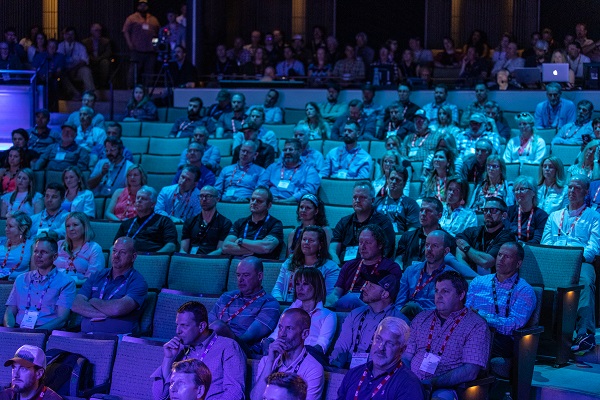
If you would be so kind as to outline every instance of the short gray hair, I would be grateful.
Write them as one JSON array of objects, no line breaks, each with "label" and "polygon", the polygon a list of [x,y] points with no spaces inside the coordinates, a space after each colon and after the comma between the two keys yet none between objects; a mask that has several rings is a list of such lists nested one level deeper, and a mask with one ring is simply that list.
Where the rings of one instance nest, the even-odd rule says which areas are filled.
[{"label": "short gray hair", "polygon": [[375,191],[373,185],[368,181],[358,181],[360,182],[356,182],[353,187],[353,190],[357,188],[367,189],[368,190],[371,197],[371,198],[375,198]]},{"label": "short gray hair", "polygon": [[407,323],[403,320],[397,317],[385,317],[379,324],[377,328],[377,333],[383,329],[388,330],[399,337],[399,344],[403,347],[407,345],[410,334],[410,328]]},{"label": "short gray hair", "polygon": [[156,190],[153,188],[149,186],[145,185],[146,186],[142,186],[138,191],[138,193],[140,192],[144,192],[150,195],[150,198],[153,203],[156,203],[158,194]]}]

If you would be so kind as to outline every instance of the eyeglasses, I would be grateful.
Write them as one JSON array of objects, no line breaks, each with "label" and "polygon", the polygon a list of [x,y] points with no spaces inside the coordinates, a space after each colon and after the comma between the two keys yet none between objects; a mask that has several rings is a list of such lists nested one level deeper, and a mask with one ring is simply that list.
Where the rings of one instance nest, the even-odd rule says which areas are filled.
[{"label": "eyeglasses", "polygon": [[199,197],[202,201],[203,200],[214,198],[217,197],[217,196],[209,194],[203,194],[199,195]]},{"label": "eyeglasses", "polygon": [[488,214],[496,215],[502,212],[502,210],[497,208],[483,208],[483,210],[482,210],[484,215],[490,213]]}]

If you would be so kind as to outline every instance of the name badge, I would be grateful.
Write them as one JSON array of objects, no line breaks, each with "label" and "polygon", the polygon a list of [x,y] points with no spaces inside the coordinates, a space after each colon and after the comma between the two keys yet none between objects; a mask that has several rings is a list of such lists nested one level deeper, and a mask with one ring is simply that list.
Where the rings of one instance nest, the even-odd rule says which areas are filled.
[{"label": "name badge", "polygon": [[434,374],[436,370],[441,358],[438,356],[432,353],[427,353],[421,364],[420,369],[420,370],[430,374]]},{"label": "name badge", "polygon": [[353,353],[351,363],[349,368],[353,368],[367,363],[368,359],[369,353],[362,353],[356,352],[358,353]]},{"label": "name badge", "polygon": [[288,189],[291,183],[289,180],[280,180],[277,186],[280,189]]},{"label": "name badge", "polygon": [[57,152],[55,158],[55,160],[60,161],[65,160],[66,154],[65,152]]},{"label": "name badge", "polygon": [[397,206],[395,205],[390,205],[387,207],[387,211],[391,213],[397,211]]},{"label": "name badge", "polygon": [[340,179],[347,179],[348,173],[348,171],[346,170],[339,170],[337,173],[336,177]]},{"label": "name badge", "polygon": [[409,152],[409,157],[416,157],[417,155],[417,150],[418,152],[417,148],[411,148],[411,150]]},{"label": "name badge", "polygon": [[343,261],[349,261],[357,258],[358,252],[358,246],[351,246],[346,248],[344,257]]},{"label": "name badge", "polygon": [[229,187],[226,191],[225,195],[228,197],[234,197],[235,195],[235,188],[233,187]]},{"label": "name badge", "polygon": [[191,248],[190,253],[191,254],[197,254],[199,247],[200,246],[195,246]]},{"label": "name badge", "polygon": [[31,311],[27,310],[21,322],[20,326],[21,328],[30,329],[34,329],[38,318],[39,316],[39,312],[37,311]]},{"label": "name badge", "polygon": [[149,24],[145,23],[143,24],[142,25],[142,29],[145,30],[149,30],[150,28]]}]

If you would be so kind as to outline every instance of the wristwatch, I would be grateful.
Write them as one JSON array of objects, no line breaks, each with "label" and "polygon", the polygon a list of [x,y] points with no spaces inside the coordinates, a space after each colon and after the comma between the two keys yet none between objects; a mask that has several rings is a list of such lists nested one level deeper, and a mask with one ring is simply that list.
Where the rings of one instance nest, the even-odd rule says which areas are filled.
[{"label": "wristwatch", "polygon": [[461,250],[463,251],[463,253],[467,254],[471,248],[471,246],[469,245],[464,246]]}]

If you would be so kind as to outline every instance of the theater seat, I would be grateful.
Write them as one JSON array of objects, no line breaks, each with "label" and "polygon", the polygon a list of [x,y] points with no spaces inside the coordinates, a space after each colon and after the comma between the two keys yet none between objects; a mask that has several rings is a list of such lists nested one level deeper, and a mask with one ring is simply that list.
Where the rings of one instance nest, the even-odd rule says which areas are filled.
[{"label": "theater seat", "polygon": [[[0,360],[7,360],[13,357],[19,347],[26,344],[36,346],[45,349],[48,331],[42,330],[21,329],[15,328],[0,327]],[[0,384],[2,388],[9,386],[11,382],[11,368],[0,368]],[[7,285],[0,285],[1,286],[9,286]]]},{"label": "theater seat", "polygon": [[229,257],[219,257],[192,255],[176,253],[171,258],[168,277],[168,288],[187,292],[220,295],[224,291],[226,284],[230,261]]}]

